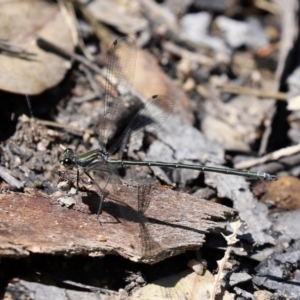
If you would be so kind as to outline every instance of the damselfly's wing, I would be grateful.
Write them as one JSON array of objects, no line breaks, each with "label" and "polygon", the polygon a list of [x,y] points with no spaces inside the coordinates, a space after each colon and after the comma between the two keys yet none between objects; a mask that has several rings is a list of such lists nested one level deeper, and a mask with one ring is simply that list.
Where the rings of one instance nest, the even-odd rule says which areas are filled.
[{"label": "damselfly's wing", "polygon": [[144,215],[150,204],[152,196],[151,189],[152,189],[151,185],[138,184],[138,212],[143,215]]},{"label": "damselfly's wing", "polygon": [[106,162],[98,166],[92,167],[94,168],[89,171],[88,171],[91,176],[95,182],[95,185],[99,187],[100,197],[102,193],[113,193],[118,187],[118,186],[122,184],[122,182],[120,178],[119,177],[117,168],[120,166],[116,165],[113,165]]},{"label": "damselfly's wing", "polygon": [[122,144],[124,140],[128,140],[131,142],[138,140],[142,138],[145,132],[151,133],[155,131],[162,126],[172,112],[174,103],[169,97],[160,95],[155,95],[150,98],[137,113],[134,117],[129,123],[121,135],[112,145],[109,150],[109,154],[113,154]]},{"label": "damselfly's wing", "polygon": [[109,55],[109,59],[107,69],[107,74],[105,90],[104,117],[104,121],[100,131],[100,140],[102,144],[103,150],[106,150],[106,145],[111,129],[115,125],[116,121],[120,119],[120,115],[124,112],[124,108],[129,99],[133,82],[136,60],[136,42],[131,38],[127,36],[117,39],[112,46]]},{"label": "damselfly's wing", "polygon": [[144,185],[140,184],[138,187],[138,208],[139,222],[141,241],[141,255],[144,257],[151,257],[152,255],[157,253],[160,249],[160,245],[152,238],[147,226],[148,220],[145,215],[145,213],[147,210],[151,202],[152,194],[152,189],[151,185]]}]

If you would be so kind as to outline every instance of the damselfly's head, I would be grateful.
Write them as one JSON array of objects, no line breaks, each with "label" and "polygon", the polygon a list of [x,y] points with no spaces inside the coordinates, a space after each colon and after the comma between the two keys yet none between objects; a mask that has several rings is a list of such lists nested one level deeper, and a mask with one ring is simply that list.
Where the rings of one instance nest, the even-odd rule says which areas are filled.
[{"label": "damselfly's head", "polygon": [[64,151],[64,152],[61,158],[60,159],[60,164],[66,167],[70,167],[75,164],[74,159],[75,158],[74,151],[72,149],[68,148]]}]

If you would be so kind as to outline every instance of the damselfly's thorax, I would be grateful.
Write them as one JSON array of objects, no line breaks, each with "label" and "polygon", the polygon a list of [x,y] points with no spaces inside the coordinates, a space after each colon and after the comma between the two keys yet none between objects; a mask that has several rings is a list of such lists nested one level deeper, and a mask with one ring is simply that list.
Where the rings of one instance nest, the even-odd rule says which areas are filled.
[{"label": "damselfly's thorax", "polygon": [[105,152],[99,149],[93,150],[88,152],[81,155],[75,155],[73,150],[69,148],[68,148],[64,151],[63,155],[60,160],[60,163],[64,166],[69,168],[76,165],[78,167],[84,168],[86,169],[90,169],[100,165],[106,163],[108,159],[108,154]]}]

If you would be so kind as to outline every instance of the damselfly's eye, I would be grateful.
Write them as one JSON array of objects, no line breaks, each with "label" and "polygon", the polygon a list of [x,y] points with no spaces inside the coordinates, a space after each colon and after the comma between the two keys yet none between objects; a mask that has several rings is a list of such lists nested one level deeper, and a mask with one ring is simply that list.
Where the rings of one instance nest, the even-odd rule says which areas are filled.
[{"label": "damselfly's eye", "polygon": [[70,166],[74,164],[73,160],[69,158],[62,158],[60,161],[61,165],[66,166]]}]

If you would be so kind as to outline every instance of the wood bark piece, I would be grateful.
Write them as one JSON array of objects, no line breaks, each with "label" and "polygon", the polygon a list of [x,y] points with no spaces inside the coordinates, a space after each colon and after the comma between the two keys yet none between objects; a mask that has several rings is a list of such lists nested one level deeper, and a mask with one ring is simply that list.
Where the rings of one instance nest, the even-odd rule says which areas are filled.
[{"label": "wood bark piece", "polygon": [[62,254],[67,255],[83,254],[91,256],[103,256],[107,254],[120,255],[133,261],[148,263],[153,263],[189,250],[197,249],[204,243],[204,235],[219,225],[214,220],[222,219],[234,213],[232,209],[165,188],[152,187],[149,194],[150,200],[149,206],[145,213],[138,212],[138,203],[136,195],[138,194],[138,186],[133,183],[126,183],[115,189],[114,194],[106,197],[103,208],[103,212],[97,221],[98,197],[95,193],[86,193],[80,192],[76,197],[76,204],[70,209],[60,206],[56,197],[47,195],[29,188],[25,194],[19,193],[0,195],[0,255],[17,257],[30,255],[30,253]]}]

